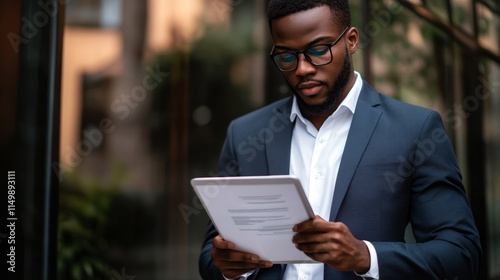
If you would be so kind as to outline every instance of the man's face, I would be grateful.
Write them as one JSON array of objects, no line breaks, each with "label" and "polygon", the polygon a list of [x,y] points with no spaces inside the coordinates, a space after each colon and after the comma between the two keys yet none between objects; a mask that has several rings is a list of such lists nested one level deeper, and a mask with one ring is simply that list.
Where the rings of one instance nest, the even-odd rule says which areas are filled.
[{"label": "man's face", "polygon": [[[297,70],[282,73],[298,99],[298,103],[302,113],[306,115],[331,114],[339,103],[345,96],[354,83],[352,67],[350,56],[355,48],[344,40],[354,32],[350,30],[331,49],[333,58],[331,63],[321,66],[314,66],[300,53]],[[290,50],[294,51],[303,50],[316,45],[334,42],[341,34],[344,28],[333,23],[331,10],[327,5],[315,8],[286,16],[272,21],[272,35],[275,44],[274,53]]]}]

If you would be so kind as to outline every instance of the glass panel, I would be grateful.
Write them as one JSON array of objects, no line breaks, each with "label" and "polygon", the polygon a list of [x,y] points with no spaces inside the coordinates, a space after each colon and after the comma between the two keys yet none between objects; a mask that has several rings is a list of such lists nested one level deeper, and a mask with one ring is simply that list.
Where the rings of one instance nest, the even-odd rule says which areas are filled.
[{"label": "glass panel", "polygon": [[[88,29],[68,24],[65,29],[63,66],[60,175],[61,179],[59,225],[59,279],[174,279],[183,280],[200,279],[197,267],[198,259],[208,218],[189,185],[190,178],[198,176],[212,176],[216,174],[219,155],[229,121],[256,107],[252,87],[258,84],[258,75],[264,76],[265,71],[255,61],[257,32],[269,32],[264,23],[259,31],[253,19],[237,17],[223,24],[218,19],[225,19],[240,8],[239,13],[254,16],[256,1],[218,1],[153,0],[149,1],[123,1],[123,17],[131,20],[122,22],[123,28],[105,29],[103,23]],[[88,9],[99,12],[105,0],[74,1],[93,3]],[[217,19],[213,23],[206,23],[199,18]],[[76,22],[70,18],[76,14],[68,13],[68,22]]]},{"label": "glass panel", "polygon": [[0,124],[2,128],[0,144],[0,168],[5,187],[0,203],[2,226],[0,230],[0,260],[3,264],[0,274],[2,279],[56,279],[57,227],[57,192],[59,183],[49,164],[58,160],[59,108],[60,95],[61,35],[60,31],[64,21],[61,11],[65,7],[56,1],[39,1],[24,0],[9,3],[5,2],[0,3],[1,33],[6,35],[0,44],[0,86]]},{"label": "glass panel", "polygon": [[489,9],[482,4],[477,4],[478,21],[479,37],[480,44],[494,53],[500,56],[500,16],[496,15]]},{"label": "glass panel", "polygon": [[500,276],[500,173],[498,172],[500,169],[500,65],[491,61],[487,61],[481,64],[480,71],[481,71],[480,82],[483,87],[482,95],[485,101],[485,137],[487,161],[487,187],[486,192],[489,229],[489,258],[490,274],[491,278]]},{"label": "glass panel", "polygon": [[498,14],[499,12],[500,14],[500,2],[497,0],[482,0],[481,2],[485,3],[488,6],[495,12]]},{"label": "glass panel", "polygon": [[465,31],[471,35],[473,35],[473,15],[472,4],[471,0],[451,0],[452,8],[452,15],[453,23],[460,27]]},{"label": "glass panel", "polygon": [[[361,36],[371,37],[373,50],[372,65],[374,80],[374,86],[383,93],[411,103],[440,110],[444,107],[438,83],[438,63],[433,52],[433,39],[438,33],[434,28],[408,10],[394,10],[386,29],[379,26],[379,32],[374,32],[376,26],[368,27],[363,30]],[[390,8],[380,1],[371,1],[373,10],[381,11]]]},{"label": "glass panel", "polygon": [[66,10],[67,24],[77,26],[97,27],[112,28],[119,27],[121,16],[120,9],[122,0],[73,0],[68,2]]},{"label": "glass panel", "polygon": [[[351,25],[359,29],[362,23],[362,4],[367,5],[369,4],[365,3],[360,2],[363,0],[351,0],[350,2],[349,0],[351,7],[352,21]],[[361,71],[361,74],[363,74],[362,70],[361,70],[363,66],[363,59],[362,50],[361,48],[353,55],[353,59],[354,67],[357,71]]]},{"label": "glass panel", "polygon": [[448,13],[447,9],[446,0],[434,0],[430,1],[425,1],[426,5],[431,11],[431,12],[435,14],[440,18],[445,21],[448,22]]}]

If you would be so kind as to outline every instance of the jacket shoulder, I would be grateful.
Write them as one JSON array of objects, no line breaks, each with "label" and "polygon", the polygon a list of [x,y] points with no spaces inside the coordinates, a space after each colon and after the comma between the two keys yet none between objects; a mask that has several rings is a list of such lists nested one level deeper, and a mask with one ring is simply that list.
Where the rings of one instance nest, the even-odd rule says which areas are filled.
[{"label": "jacket shoulder", "polygon": [[418,105],[412,104],[387,96],[377,92],[380,96],[381,101],[380,108],[386,116],[394,120],[398,120],[406,125],[424,122],[430,117],[441,119],[440,114],[436,111],[432,109],[423,107]]},{"label": "jacket shoulder", "polygon": [[259,129],[270,125],[270,122],[277,120],[284,123],[289,122],[290,111],[292,102],[292,98],[288,97],[274,102],[256,110],[244,115],[239,117],[232,121],[230,125],[234,128],[241,128],[245,130]]}]

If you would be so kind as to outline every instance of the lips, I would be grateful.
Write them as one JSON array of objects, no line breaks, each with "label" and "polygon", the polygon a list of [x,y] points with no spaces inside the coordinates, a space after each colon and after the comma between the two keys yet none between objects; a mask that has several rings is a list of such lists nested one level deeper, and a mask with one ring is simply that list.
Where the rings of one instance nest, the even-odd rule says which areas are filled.
[{"label": "lips", "polygon": [[312,96],[318,94],[321,89],[322,85],[321,83],[317,82],[302,82],[304,83],[300,83],[297,87],[298,91],[300,91],[303,95],[308,96]]}]

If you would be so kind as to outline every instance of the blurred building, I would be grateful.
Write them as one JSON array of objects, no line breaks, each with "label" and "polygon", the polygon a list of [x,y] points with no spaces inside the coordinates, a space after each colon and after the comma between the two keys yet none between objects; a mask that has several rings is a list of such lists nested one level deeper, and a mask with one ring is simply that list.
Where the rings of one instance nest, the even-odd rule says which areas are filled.
[{"label": "blurred building", "polygon": [[[166,275],[171,279],[191,279],[198,271],[193,270],[200,245],[191,241],[189,235],[195,236],[203,230],[206,218],[203,212],[200,218],[204,223],[188,227],[179,207],[192,199],[189,193],[188,141],[189,133],[186,129],[191,119],[188,101],[191,81],[186,81],[189,69],[187,60],[168,61],[177,65],[164,71],[158,56],[173,51],[188,52],[194,42],[204,35],[207,26],[229,30],[233,9],[239,5],[226,0],[202,1],[152,0],[148,1],[84,0],[75,0],[67,3],[62,65],[60,160],[60,178],[75,171],[103,180],[110,180],[116,165],[123,166],[127,177],[119,189],[150,205],[144,207],[164,213],[155,217],[131,216],[131,223],[137,226],[137,219],[152,219],[156,225],[151,225],[152,239],[140,248],[124,248],[119,252],[111,253],[115,262],[127,264],[129,269],[149,279]],[[264,55],[254,55],[253,62],[247,65],[256,70],[250,77],[253,87],[253,101],[263,103],[264,77]],[[261,20],[253,24],[260,25],[255,35],[257,39],[264,36],[263,14],[259,13]],[[141,260],[133,261],[134,254],[144,255]],[[169,79],[179,79],[184,80],[170,84]],[[262,9],[263,1],[257,1]],[[160,202],[164,207],[155,205]]]},{"label": "blurred building", "polygon": [[[114,114],[111,104],[118,99],[119,105],[129,106],[126,99],[119,99],[124,95],[131,95],[132,86],[126,87],[118,86],[125,71],[138,72],[145,69],[130,69],[130,67],[140,67],[150,57],[178,44],[188,44],[200,31],[200,16],[203,1],[168,1],[154,0],[137,2],[133,1],[107,0],[94,1],[74,0],[67,5],[66,26],[64,30],[62,96],[61,141],[60,150],[62,163],[72,167],[82,164],[96,172],[107,172],[102,166],[102,160],[107,161],[105,150],[95,146],[96,154],[101,153],[103,158],[94,158],[99,163],[75,160],[71,155],[75,154],[84,136],[83,131],[92,127],[99,128],[99,121],[105,118],[112,118]],[[148,133],[139,131],[114,144],[124,145],[116,149],[124,153],[131,145],[137,148],[147,144],[147,139],[136,139]],[[141,100],[141,106],[134,107],[130,106],[131,117],[148,108],[148,100]],[[151,166],[138,163],[138,174],[147,174]],[[147,147],[132,151],[132,158],[141,158]],[[141,178],[139,187],[150,188],[152,183],[146,178]],[[126,65],[124,61],[135,60]],[[174,42],[174,39],[181,40],[186,42]],[[128,5],[129,9],[121,9]],[[132,141],[132,143],[122,143],[126,141]]]}]

